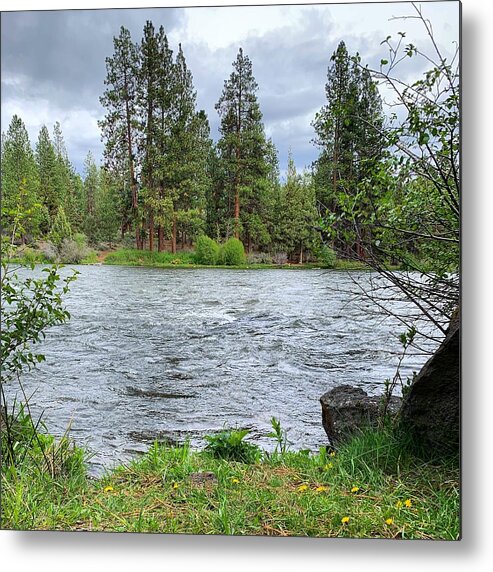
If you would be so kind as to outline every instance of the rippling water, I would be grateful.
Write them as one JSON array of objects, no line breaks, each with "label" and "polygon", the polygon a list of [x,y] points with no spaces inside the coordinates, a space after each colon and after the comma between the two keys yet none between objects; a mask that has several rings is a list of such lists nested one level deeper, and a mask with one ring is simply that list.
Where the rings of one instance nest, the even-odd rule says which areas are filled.
[{"label": "rippling water", "polygon": [[[315,270],[226,270],[222,269],[172,270],[102,266],[78,267],[80,274],[65,302],[73,318],[66,324],[50,329],[42,349],[47,361],[24,379],[29,394],[35,390],[31,402],[34,412],[41,413],[51,433],[62,434],[71,421],[71,436],[93,452],[92,471],[96,473],[147,449],[154,438],[168,437],[180,441],[189,435],[194,445],[200,446],[204,435],[231,425],[251,428],[251,439],[268,449],[272,441],[266,437],[272,415],[279,418],[295,448],[316,448],[327,441],[321,423],[319,398],[327,389],[347,382],[374,394],[382,393],[382,382],[394,373],[401,344],[395,338],[403,327],[378,313],[368,300],[352,296],[353,281],[366,282],[371,274]],[[414,355],[405,363],[404,374],[418,370],[426,357]],[[14,385],[8,391],[13,397]]]}]

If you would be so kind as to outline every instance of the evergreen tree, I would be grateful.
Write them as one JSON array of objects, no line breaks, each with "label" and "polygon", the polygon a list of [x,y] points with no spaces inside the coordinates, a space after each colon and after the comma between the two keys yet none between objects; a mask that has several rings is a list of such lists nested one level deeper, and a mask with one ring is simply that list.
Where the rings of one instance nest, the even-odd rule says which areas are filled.
[{"label": "evergreen tree", "polygon": [[[225,81],[223,91],[216,107],[221,119],[220,129],[221,137],[218,143],[219,155],[222,163],[221,167],[224,191],[227,195],[234,236],[242,238],[250,243],[253,232],[251,215],[255,213],[259,197],[259,181],[266,177],[268,170],[266,160],[266,145],[262,117],[256,95],[258,87],[253,75],[251,62],[240,47],[230,78]],[[230,228],[226,228],[226,235],[230,235]],[[241,217],[243,211],[245,216]]]},{"label": "evergreen tree", "polygon": [[[136,246],[141,248],[140,229],[138,222],[138,190],[135,166],[136,158],[136,132],[138,125],[136,93],[137,89],[138,65],[138,49],[131,39],[130,32],[122,26],[118,37],[114,37],[114,55],[106,59],[106,67],[107,75],[105,81],[106,89],[100,100],[107,111],[105,118],[99,123],[105,143],[105,149],[104,154],[107,168],[113,172],[123,174],[123,184],[121,188],[122,197],[126,199],[125,208],[125,220],[132,219],[136,222]],[[127,226],[122,222],[122,229]],[[127,185],[130,191],[127,195]]]},{"label": "evergreen tree", "polygon": [[142,213],[143,227],[147,218],[149,249],[153,251],[154,235],[154,203],[157,194],[158,184],[155,173],[158,156],[159,123],[157,118],[160,74],[160,40],[151,21],[147,21],[145,25],[139,52],[139,70],[137,88],[137,97],[141,128],[138,142],[141,171],[141,183],[145,213]]},{"label": "evergreen tree", "polygon": [[293,158],[290,152],[288,162],[287,179],[281,190],[281,215],[280,219],[282,242],[291,259],[296,257],[300,264],[304,261],[307,252],[315,246],[318,240],[318,234],[316,230],[318,215],[316,207],[315,191],[311,180],[307,175],[303,176],[298,175]]},{"label": "evergreen tree", "polygon": [[114,241],[120,227],[119,218],[119,203],[118,182],[111,178],[111,174],[102,169],[99,174],[99,183],[95,197],[95,226],[97,230],[97,239],[111,243]]},{"label": "evergreen tree", "polygon": [[189,239],[194,239],[204,231],[205,209],[205,189],[209,183],[208,167],[207,163],[210,150],[210,130],[207,116],[203,110],[196,112],[196,92],[193,85],[193,77],[188,67],[180,44],[175,64],[173,77],[174,81],[173,102],[171,117],[171,133],[169,154],[170,158],[169,170],[171,174],[171,186],[174,190],[173,205],[174,214],[172,224],[172,252],[176,251],[177,234],[181,234],[182,244]]},{"label": "evergreen tree", "polygon": [[96,196],[97,196],[100,184],[100,175],[98,167],[95,162],[92,153],[89,151],[86,157],[84,164],[85,177],[83,186],[84,190],[84,218],[84,231],[90,242],[96,241],[98,237],[98,232],[96,216]]},{"label": "evergreen tree", "polygon": [[49,235],[49,240],[59,249],[65,239],[70,239],[72,236],[72,230],[69,222],[66,216],[63,206],[60,206],[57,211],[57,214],[53,222]]},{"label": "evergreen tree", "polygon": [[51,222],[55,219],[59,206],[63,204],[60,189],[57,185],[57,156],[46,126],[42,126],[38,138],[36,149],[36,159],[40,184],[39,191],[39,195],[48,212]]},{"label": "evergreen tree", "polygon": [[2,151],[1,172],[2,194],[2,230],[11,233],[13,224],[17,213],[23,212],[22,229],[15,229],[22,242],[26,242],[28,237],[37,238],[42,228],[44,219],[42,207],[39,203],[39,182],[37,170],[27,131],[23,122],[20,117],[14,115],[9,126],[7,133],[2,135]]},{"label": "evergreen tree", "polygon": [[[313,125],[317,135],[315,142],[321,149],[321,154],[315,165],[315,179],[317,190],[317,197],[321,212],[331,227],[336,246],[344,253],[349,254],[355,248],[359,251],[361,236],[369,227],[365,219],[368,213],[362,204],[355,204],[359,199],[358,190],[362,184],[367,184],[367,179],[375,164],[380,159],[382,148],[379,133],[383,123],[383,115],[381,102],[378,90],[368,71],[360,66],[360,59],[358,55],[351,58],[342,40],[332,56],[328,71],[328,80],[326,86],[327,103],[316,116]],[[356,231],[346,223],[342,213],[349,208],[360,208],[360,218]]]}]

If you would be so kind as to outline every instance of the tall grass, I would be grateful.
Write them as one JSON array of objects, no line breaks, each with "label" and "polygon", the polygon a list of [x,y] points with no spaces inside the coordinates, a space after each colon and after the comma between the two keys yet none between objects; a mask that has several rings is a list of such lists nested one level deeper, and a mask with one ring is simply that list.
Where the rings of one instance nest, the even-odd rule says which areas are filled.
[{"label": "tall grass", "polygon": [[162,252],[142,250],[132,249],[123,249],[110,253],[105,260],[105,264],[116,265],[145,266],[192,265],[194,264],[193,252],[181,252],[174,254],[167,252]]}]

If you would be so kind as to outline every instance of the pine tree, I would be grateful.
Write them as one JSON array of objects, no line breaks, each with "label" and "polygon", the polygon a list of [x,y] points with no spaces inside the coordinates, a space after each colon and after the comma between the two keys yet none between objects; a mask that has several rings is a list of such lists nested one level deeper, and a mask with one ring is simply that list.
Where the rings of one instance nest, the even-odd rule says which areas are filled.
[{"label": "pine tree", "polygon": [[210,150],[210,130],[207,116],[203,110],[196,112],[196,92],[194,88],[192,74],[188,67],[180,43],[174,67],[174,75],[173,104],[171,117],[170,160],[171,186],[174,191],[173,204],[174,215],[172,225],[172,252],[176,251],[177,234],[181,234],[182,244],[189,239],[193,239],[203,232],[205,217],[205,189],[209,182],[208,167],[207,163]]},{"label": "pine tree", "polygon": [[147,21],[145,25],[139,52],[139,71],[137,87],[137,97],[141,128],[138,141],[139,153],[139,159],[141,167],[141,179],[144,208],[143,219],[147,219],[149,246],[150,251],[154,250],[154,203],[158,189],[158,182],[156,176],[156,166],[158,157],[159,124],[157,115],[159,90],[160,70],[161,63],[160,59],[159,38],[151,21]]},{"label": "pine tree", "polygon": [[[345,44],[342,40],[332,56],[328,71],[326,90],[327,103],[317,114],[313,123],[317,135],[315,142],[321,149],[321,154],[315,165],[315,179],[317,190],[317,198],[322,215],[327,217],[328,223],[332,225],[333,238],[338,249],[349,255],[354,248],[359,252],[361,235],[365,232],[365,208],[361,205],[355,205],[358,195],[358,189],[381,156],[381,144],[378,135],[383,123],[383,115],[381,102],[378,90],[368,71],[360,66],[360,59],[358,55],[350,57]],[[353,210],[361,207],[361,219],[356,226],[356,233],[353,226],[345,223],[343,213],[347,210]]]},{"label": "pine tree", "polygon": [[95,242],[98,237],[98,232],[96,214],[96,197],[98,193],[100,184],[100,175],[98,167],[95,162],[92,154],[89,150],[84,163],[84,167],[85,177],[83,186],[84,190],[84,217],[84,231],[90,242]]},{"label": "pine tree", "polygon": [[136,246],[141,247],[140,229],[138,218],[138,190],[135,166],[136,162],[136,132],[138,124],[136,93],[137,89],[138,65],[138,47],[132,42],[130,32],[122,26],[118,37],[114,37],[114,55],[106,59],[106,67],[107,75],[105,81],[106,89],[100,100],[107,111],[105,118],[99,123],[105,143],[105,149],[104,153],[107,168],[116,173],[123,173],[122,197],[127,198],[126,187],[131,188],[125,208],[126,219],[131,219],[135,222]]},{"label": "pine tree", "polygon": [[73,228],[81,228],[82,223],[78,209],[76,190],[76,180],[77,175],[74,168],[70,162],[65,145],[60,123],[58,121],[54,123],[53,136],[53,145],[56,157],[55,180],[55,185],[60,202],[63,205],[68,218]]},{"label": "pine tree", "polygon": [[55,150],[48,131],[47,127],[43,125],[40,131],[36,147],[36,159],[40,184],[39,197],[47,209],[51,222],[55,219],[58,208],[63,202],[60,195],[60,189],[57,185],[57,159]]},{"label": "pine tree", "polygon": [[251,62],[240,47],[236,61],[232,63],[234,70],[224,84],[223,92],[216,106],[221,119],[220,129],[221,137],[218,143],[219,154],[221,159],[224,190],[227,194],[233,221],[233,233],[237,238],[241,235],[249,241],[252,229],[241,229],[244,221],[248,227],[248,216],[241,218],[241,211],[252,214],[255,210],[255,203],[258,198],[258,181],[265,177],[268,171],[265,158],[266,146],[262,117],[256,95],[258,87],[253,75]]},{"label": "pine tree", "polygon": [[308,175],[301,176],[297,173],[294,161],[290,151],[288,162],[287,179],[281,190],[281,213],[280,220],[282,241],[284,246],[291,258],[297,257],[299,264],[303,263],[306,251],[311,249],[317,243],[318,235],[315,229],[318,218],[314,187]]},{"label": "pine tree", "polygon": [[95,197],[95,212],[94,216],[95,222],[95,227],[97,230],[97,239],[111,243],[114,241],[120,227],[119,220],[119,206],[118,182],[111,178],[111,174],[101,169],[99,175],[99,183]]},{"label": "pine tree", "polygon": [[39,203],[39,182],[37,170],[27,131],[23,122],[20,117],[14,115],[9,126],[7,133],[2,135],[2,151],[1,172],[2,194],[2,229],[11,233],[12,225],[19,212],[23,212],[22,229],[16,229],[23,243],[27,241],[28,237],[37,238],[43,225],[44,216],[42,207]]},{"label": "pine tree", "polygon": [[63,206],[60,206],[57,210],[56,216],[54,220],[48,237],[51,242],[59,249],[65,239],[70,239],[72,236],[72,230],[69,222],[66,216]]}]

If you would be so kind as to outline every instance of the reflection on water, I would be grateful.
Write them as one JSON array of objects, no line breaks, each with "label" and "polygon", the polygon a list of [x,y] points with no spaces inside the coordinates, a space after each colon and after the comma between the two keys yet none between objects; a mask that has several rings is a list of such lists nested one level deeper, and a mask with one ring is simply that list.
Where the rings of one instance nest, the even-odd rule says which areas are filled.
[{"label": "reflection on water", "polygon": [[[71,436],[93,452],[93,473],[147,449],[153,439],[160,438],[173,442],[190,437],[193,445],[201,446],[203,435],[230,426],[250,427],[252,439],[267,449],[272,445],[267,437],[272,415],[280,419],[294,448],[316,448],[326,442],[321,420],[319,397],[331,387],[345,383],[361,386],[370,393],[382,393],[382,381],[393,375],[400,347],[396,337],[403,327],[378,313],[368,300],[351,296],[352,282],[345,273],[319,270],[272,270],[244,271],[214,269],[192,270],[93,266],[77,268],[81,272],[65,302],[73,318],[65,325],[50,329],[42,348],[48,360],[24,379],[29,393],[37,388],[31,402],[36,413],[44,411],[44,419],[50,431],[61,435],[72,419]],[[403,374],[417,370],[426,358],[419,356],[408,358]],[[369,280],[366,272],[351,275],[359,281]]]}]

